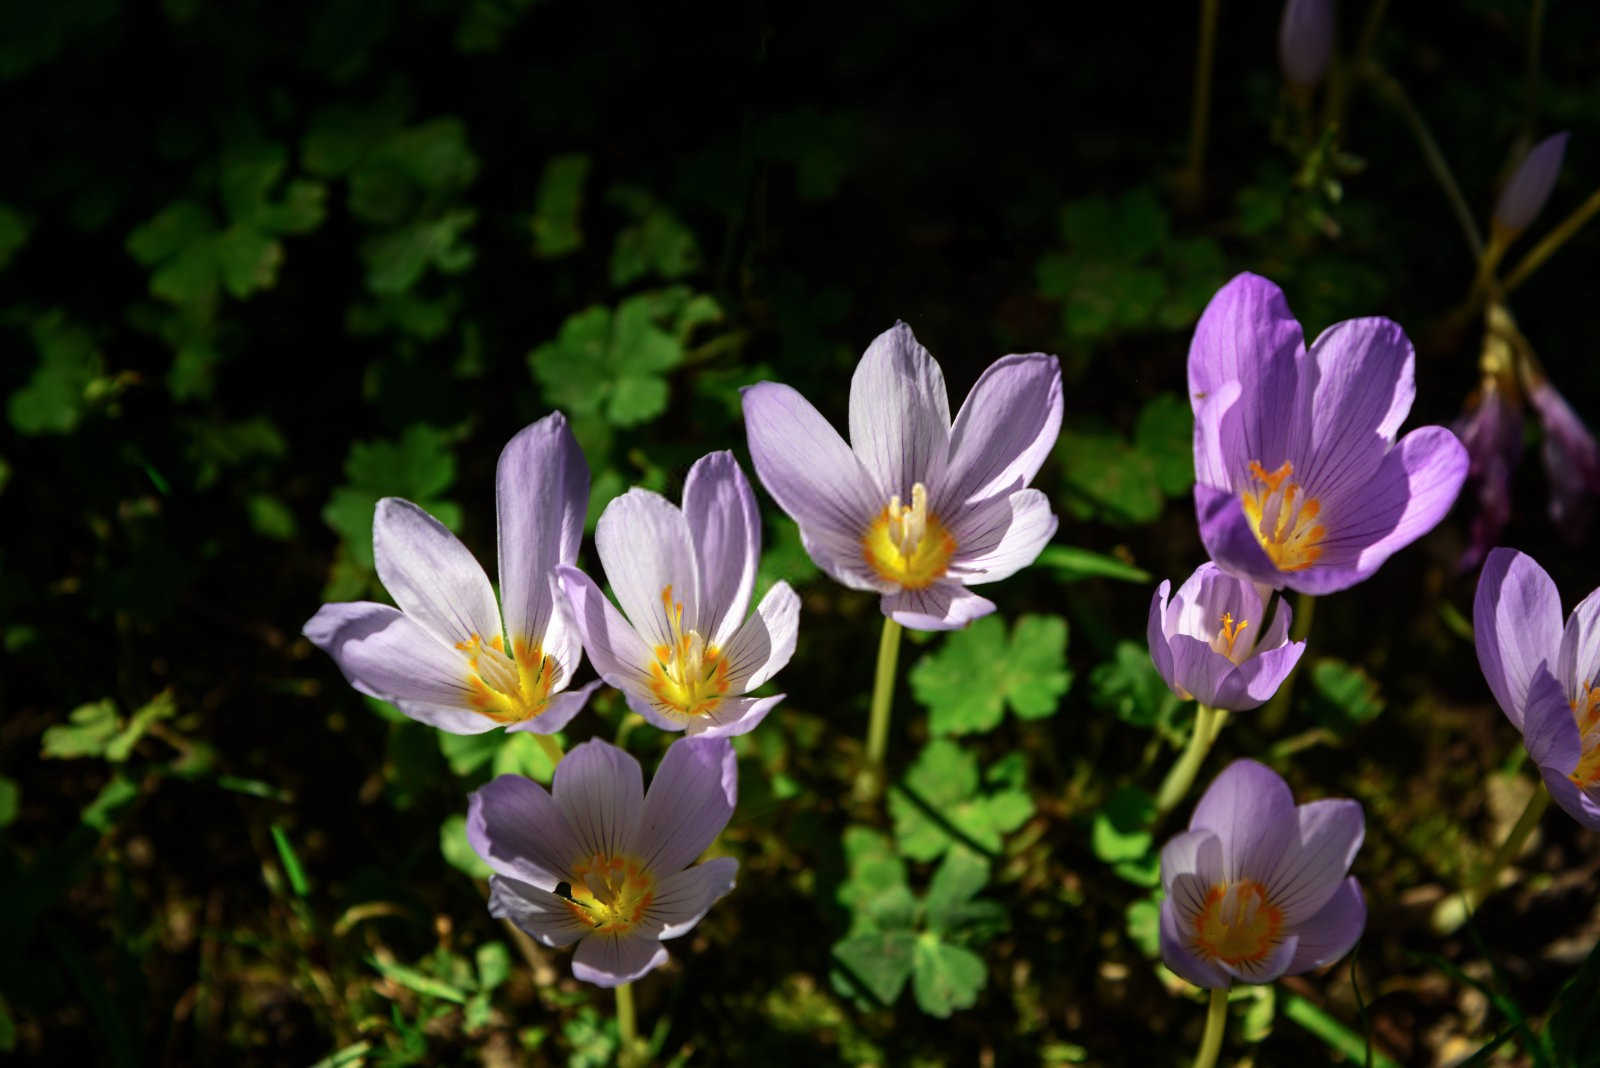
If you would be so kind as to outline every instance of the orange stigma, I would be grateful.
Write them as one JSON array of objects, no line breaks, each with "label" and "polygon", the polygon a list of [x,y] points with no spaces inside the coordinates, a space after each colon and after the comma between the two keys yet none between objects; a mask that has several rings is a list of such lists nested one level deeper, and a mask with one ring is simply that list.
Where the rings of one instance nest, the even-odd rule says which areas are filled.
[{"label": "orange stigma", "polygon": [[1284,571],[1299,571],[1311,566],[1321,557],[1325,527],[1316,521],[1320,511],[1320,500],[1304,496],[1299,484],[1288,480],[1293,472],[1292,462],[1285,460],[1277,470],[1268,473],[1258,461],[1250,461],[1249,469],[1253,478],[1261,486],[1244,492],[1241,496],[1244,511],[1261,546],[1276,567]]},{"label": "orange stigma", "polygon": [[1283,923],[1282,911],[1268,902],[1264,886],[1252,880],[1244,880],[1236,883],[1213,885],[1207,893],[1203,907],[1195,922],[1192,944],[1196,953],[1204,959],[1221,961],[1234,966],[1246,963],[1259,963],[1267,957],[1278,942]]}]

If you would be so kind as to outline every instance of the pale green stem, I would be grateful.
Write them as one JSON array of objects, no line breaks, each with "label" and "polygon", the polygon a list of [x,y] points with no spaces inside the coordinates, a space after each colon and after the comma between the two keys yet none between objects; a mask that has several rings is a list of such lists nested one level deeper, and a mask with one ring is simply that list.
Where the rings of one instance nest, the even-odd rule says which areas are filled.
[{"label": "pale green stem", "polygon": [[1218,1058],[1226,1027],[1228,996],[1228,988],[1213,988],[1210,992],[1210,997],[1205,1027],[1200,1047],[1194,1062],[1194,1068],[1214,1068]]},{"label": "pale green stem", "polygon": [[1208,138],[1212,77],[1219,6],[1219,0],[1201,0],[1199,29],[1191,101],[1190,137],[1184,177],[1193,191],[1198,193],[1203,183],[1203,172]]},{"label": "pale green stem", "polygon": [[1600,212],[1600,190],[1597,190],[1559,224],[1551,230],[1531,249],[1526,253],[1506,277],[1503,288],[1507,294],[1520,285],[1568,240],[1581,229],[1596,212]]},{"label": "pale green stem", "polygon": [[554,735],[534,733],[533,736],[542,749],[553,768],[559,764],[563,757],[563,750],[559,741]]},{"label": "pale green stem", "polygon": [[1226,712],[1203,704],[1197,704],[1194,726],[1186,748],[1163,781],[1155,801],[1157,812],[1164,813],[1176,806],[1188,793],[1208,752],[1220,731]]},{"label": "pale green stem", "polygon": [[1412,130],[1424,157],[1424,161],[1444,192],[1475,258],[1480,257],[1483,251],[1483,242],[1472,213],[1443,155],[1422,118],[1398,81],[1370,62],[1363,73],[1377,86],[1380,95],[1399,111]]},{"label": "pale green stem", "polygon": [[[1261,718],[1262,729],[1270,734],[1281,730],[1287,718],[1298,668],[1298,662],[1263,711]],[[1316,600],[1314,595],[1302,593],[1297,595],[1294,607],[1294,615],[1290,638],[1294,641],[1306,641],[1311,629]]]},{"label": "pale green stem", "polygon": [[884,763],[896,675],[897,662],[902,626],[891,617],[885,616],[878,652],[871,705],[867,745],[867,761],[874,773],[880,775]]},{"label": "pale green stem", "polygon": [[637,1040],[636,1020],[632,987],[631,983],[622,983],[614,988],[615,992],[616,1016],[620,1040],[620,1047],[624,1054],[630,1053]]},{"label": "pale green stem", "polygon": [[1442,900],[1433,912],[1432,923],[1436,933],[1447,934],[1458,928],[1466,919],[1497,887],[1500,872],[1521,852],[1533,830],[1538,824],[1551,798],[1543,783],[1535,785],[1534,791],[1519,819],[1489,862],[1460,894]]}]

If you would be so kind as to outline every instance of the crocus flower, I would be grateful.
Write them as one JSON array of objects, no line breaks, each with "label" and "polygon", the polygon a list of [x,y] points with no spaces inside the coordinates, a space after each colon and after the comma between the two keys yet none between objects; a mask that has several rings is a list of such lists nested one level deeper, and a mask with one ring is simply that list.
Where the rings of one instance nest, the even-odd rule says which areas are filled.
[{"label": "crocus flower", "polygon": [[1058,360],[1042,353],[1004,356],[982,372],[952,424],[942,370],[902,322],[873,340],[853,374],[849,404],[850,445],[794,388],[765,381],[744,390],[743,405],[752,460],[766,489],[799,526],[805,549],[818,566],[847,587],[880,592],[882,612],[905,626],[923,630],[954,629],[994,610],[994,604],[966,587],[1003,579],[1033,561],[1055,531],[1057,522],[1043,493],[1026,488],[1056,441],[1063,407]]},{"label": "crocus flower", "polygon": [[623,612],[615,609],[588,575],[569,565],[556,570],[591,662],[606,682],[622,691],[630,708],[661,729],[714,736],[748,733],[784,697],[780,694],[757,699],[743,696],[768,680],[788,662],[795,648],[800,600],[785,581],[776,582],[747,619],[760,554],[761,522],[753,492],[731,453],[724,451],[706,455],[691,468],[684,487],[682,511],[657,493],[637,488],[613,500],[602,513],[595,533],[599,559]]},{"label": "crocus flower", "polygon": [[362,693],[395,703],[406,715],[454,734],[474,734],[500,727],[548,734],[560,730],[579,712],[599,681],[563,694],[580,662],[581,644],[555,597],[551,567],[574,560],[584,527],[589,479],[585,460],[562,414],[554,413],[520,431],[501,452],[496,473],[499,563],[505,622],[487,576],[468,549],[440,523],[410,501],[384,497],[374,511],[374,555],[378,576],[399,607],[364,601],[325,604],[304,627],[304,635],[332,656],[351,685]]},{"label": "crocus flower", "polygon": [[1540,212],[1551,194],[1559,173],[1569,133],[1564,131],[1546,138],[1529,151],[1501,192],[1494,209],[1493,224],[1512,235],[1526,228]]},{"label": "crocus flower", "polygon": [[1469,459],[1468,481],[1476,487],[1477,512],[1471,520],[1467,547],[1458,563],[1458,570],[1467,571],[1480,563],[1511,518],[1511,478],[1523,448],[1523,423],[1520,405],[1495,375],[1485,375],[1479,390],[1469,399],[1467,409],[1453,428],[1467,451]]},{"label": "crocus flower", "polygon": [[690,932],[715,901],[733,889],[738,861],[721,857],[690,867],[727,824],[736,804],[737,768],[731,745],[726,739],[684,738],[671,744],[645,794],[639,761],[623,750],[596,738],[574,747],[556,767],[550,793],[524,776],[501,775],[471,795],[466,833],[474,849],[492,869],[489,908],[492,916],[509,919],[544,945],[560,948],[577,943],[572,972],[578,979],[608,987],[635,980],[666,961],[668,954],[661,942]]},{"label": "crocus flower", "polygon": [[1552,522],[1569,541],[1578,541],[1585,533],[1592,510],[1594,497],[1600,494],[1600,448],[1584,423],[1549,381],[1541,378],[1529,390],[1529,401],[1539,416],[1544,432],[1541,454],[1550,484],[1549,514]]},{"label": "crocus flower", "polygon": [[1574,609],[1563,627],[1558,590],[1548,574],[1528,555],[1498,547],[1490,552],[1479,579],[1474,605],[1474,633],[1480,667],[1500,707],[1520,732],[1555,802],[1586,827],[1600,830],[1600,590],[1593,591]]},{"label": "crocus flower", "polygon": [[1469,469],[1466,450],[1448,429],[1432,425],[1394,439],[1414,396],[1412,346],[1396,323],[1380,317],[1334,323],[1308,349],[1279,287],[1248,272],[1235,277],[1213,297],[1196,327],[1187,368],[1195,425],[1196,504],[1202,539],[1212,559],[1235,574],[1274,587],[1322,595],[1366,580],[1393,553],[1426,532],[1445,516]]},{"label": "crocus flower", "polygon": [[1306,643],[1288,641],[1291,613],[1288,603],[1281,602],[1270,622],[1264,618],[1267,597],[1252,583],[1236,578],[1209,561],[1194,572],[1169,602],[1170,581],[1163,581],[1152,600],[1146,629],[1151,655],[1162,677],[1177,695],[1216,708],[1239,711],[1254,708],[1270,699],[1301,657]]},{"label": "crocus flower", "polygon": [[1309,88],[1314,86],[1321,80],[1332,54],[1335,27],[1334,6],[1331,0],[1288,0],[1284,7],[1278,39],[1280,61],[1286,78],[1293,84]]},{"label": "crocus flower", "polygon": [[1161,851],[1161,874],[1166,895],[1161,908],[1160,942],[1166,967],[1190,982],[1205,988],[1227,988],[1233,980],[1262,984],[1339,960],[1350,950],[1364,929],[1366,910],[1359,883],[1347,873],[1365,835],[1361,805],[1349,799],[1327,799],[1296,806],[1286,782],[1263,764],[1244,759],[1233,762],[1216,778],[1195,807],[1188,830],[1173,837]]}]

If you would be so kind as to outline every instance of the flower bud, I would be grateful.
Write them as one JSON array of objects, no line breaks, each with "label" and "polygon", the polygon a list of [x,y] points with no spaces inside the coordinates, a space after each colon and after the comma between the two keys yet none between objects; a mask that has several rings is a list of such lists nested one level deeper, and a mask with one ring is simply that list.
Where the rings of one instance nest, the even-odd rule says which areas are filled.
[{"label": "flower bud", "polygon": [[1540,212],[1550,195],[1559,173],[1569,134],[1564,131],[1543,140],[1529,151],[1502,190],[1495,206],[1493,220],[1496,225],[1512,233],[1519,232],[1528,226]]},{"label": "flower bud", "polygon": [[1557,390],[1545,379],[1534,384],[1529,392],[1529,401],[1539,416],[1544,432],[1542,455],[1550,484],[1549,516],[1559,532],[1570,541],[1576,542],[1583,536],[1593,509],[1593,497],[1600,493],[1600,447],[1581,419]]},{"label": "flower bud", "polygon": [[1485,375],[1480,390],[1469,399],[1467,409],[1452,428],[1467,450],[1469,460],[1468,483],[1474,487],[1478,510],[1470,522],[1468,546],[1458,563],[1458,571],[1465,572],[1478,566],[1495,543],[1511,517],[1511,478],[1521,454],[1523,422],[1520,403],[1496,375]]},{"label": "flower bud", "polygon": [[1314,87],[1322,78],[1332,54],[1335,25],[1333,0],[1286,0],[1279,32],[1279,56],[1285,76],[1290,83],[1307,88]]}]

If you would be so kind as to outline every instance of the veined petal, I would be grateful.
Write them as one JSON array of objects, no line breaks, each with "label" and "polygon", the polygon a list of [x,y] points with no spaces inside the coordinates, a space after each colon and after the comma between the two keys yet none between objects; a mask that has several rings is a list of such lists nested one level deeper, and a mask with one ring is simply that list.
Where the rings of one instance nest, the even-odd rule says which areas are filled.
[{"label": "veined petal", "polygon": [[972,506],[955,516],[951,530],[958,547],[950,562],[951,574],[967,585],[999,581],[1032,563],[1050,540],[1057,528],[1057,517],[1051,512],[1048,498],[1038,489],[1026,489]]},{"label": "veined petal", "polygon": [[[1174,882],[1179,875],[1185,874],[1196,877],[1199,886],[1211,886],[1223,879],[1221,843],[1215,833],[1207,829],[1182,831],[1167,842],[1160,853],[1160,868],[1163,888],[1170,898],[1173,893]],[[1203,900],[1192,903],[1195,915],[1203,904]]]},{"label": "veined petal", "polygon": [[1525,748],[1536,764],[1568,776],[1575,770],[1582,756],[1582,740],[1562,683],[1541,663],[1530,681],[1522,728]]},{"label": "veined petal", "polygon": [[880,601],[883,612],[904,626],[920,630],[945,630],[958,629],[970,622],[995,610],[994,603],[951,581],[941,580],[921,590],[903,589],[884,595]]},{"label": "veined petal", "polygon": [[466,644],[476,637],[486,644],[502,635],[498,608],[488,579],[480,565],[454,534],[416,505],[400,498],[389,497],[379,500],[374,514],[374,557],[379,578],[402,612],[449,645]]},{"label": "veined petal", "polygon": [[1285,781],[1269,768],[1253,760],[1239,759],[1227,766],[1210,785],[1194,809],[1189,827],[1213,830],[1222,841],[1224,876],[1227,883],[1247,879],[1264,882],[1298,834],[1298,819],[1291,793]]},{"label": "veined petal", "polygon": [[737,761],[731,744],[724,739],[682,738],[672,744],[661,761],[645,797],[636,837],[631,849],[658,878],[681,871],[709,847],[731,818],[737,801]]},{"label": "veined petal", "polygon": [[724,699],[712,713],[681,725],[687,736],[709,739],[729,738],[748,733],[753,730],[787,695],[782,693],[759,698],[743,697]]},{"label": "veined petal", "polygon": [[1385,318],[1373,317],[1338,322],[1318,336],[1309,353],[1318,371],[1311,406],[1310,444],[1306,465],[1295,472],[1308,495],[1319,497],[1340,497],[1363,486],[1381,462],[1410,409],[1415,396],[1413,347],[1399,325]]},{"label": "veined petal", "polygon": [[489,912],[491,916],[510,920],[544,945],[559,948],[572,944],[594,929],[578,920],[565,900],[550,892],[532,884],[502,875],[495,875],[490,878]]},{"label": "veined petal", "polygon": [[582,644],[595,670],[612,685],[622,689],[625,681],[644,688],[648,685],[648,666],[655,654],[586,574],[574,567],[564,565],[556,569],[555,575],[560,584],[574,626],[582,638]]},{"label": "veined petal", "polygon": [[800,599],[786,582],[778,581],[768,590],[754,613],[739,627],[722,651],[727,665],[729,691],[741,695],[763,684],[786,665],[794,652],[797,638]]},{"label": "veined petal", "polygon": [[1239,495],[1231,490],[1212,487],[1197,482],[1193,490],[1202,542],[1211,558],[1228,571],[1238,576],[1276,588],[1281,588],[1289,581],[1290,575],[1279,570],[1265,553],[1245,512]]},{"label": "veined petal", "polygon": [[1224,972],[1244,982],[1256,984],[1266,984],[1285,974],[1298,951],[1299,937],[1297,933],[1291,933],[1285,937],[1269,951],[1265,958],[1259,961],[1242,961],[1236,964],[1219,961],[1218,966]]},{"label": "veined petal", "polygon": [[1062,389],[1059,364],[1055,356],[1034,353],[1003,356],[984,371],[963,403],[950,435],[948,467],[939,485],[929,484],[935,512],[952,515],[963,502],[995,496],[1027,485],[1037,473],[1058,437],[1062,414]]},{"label": "veined petal", "polygon": [[1600,801],[1575,785],[1569,776],[1552,767],[1542,767],[1540,770],[1546,786],[1556,804],[1582,825],[1591,830],[1600,831]]},{"label": "veined petal", "polygon": [[1357,879],[1353,876],[1344,879],[1322,909],[1302,924],[1297,932],[1299,944],[1285,974],[1298,974],[1339,960],[1351,950],[1363,932],[1367,914],[1364,899]]},{"label": "veined petal", "polygon": [[467,680],[471,669],[464,656],[393,607],[372,602],[325,603],[302,630],[306,637],[331,656],[352,686],[361,693],[393,702],[408,701],[456,709],[481,731],[494,728],[493,721],[472,710]]},{"label": "veined petal", "polygon": [[1224,682],[1217,706],[1239,711],[1255,708],[1271,699],[1294,668],[1304,651],[1306,642],[1300,641],[1266,648],[1241,662]]},{"label": "veined petal", "polygon": [[684,486],[683,507],[700,572],[698,619],[702,633],[710,644],[724,645],[744,619],[755,580],[761,545],[761,520],[754,494],[731,452],[721,451],[704,456],[691,467]]},{"label": "veined petal", "polygon": [[613,856],[624,852],[634,843],[643,803],[642,773],[638,761],[624,750],[598,739],[592,739],[573,748],[556,767],[552,783],[552,793],[584,857],[596,855]]},{"label": "veined petal", "polygon": [[698,570],[687,521],[681,511],[660,495],[637,487],[611,501],[600,517],[595,536],[597,553],[620,607],[641,637],[652,646],[672,646],[676,640],[665,599],[668,587],[672,601],[683,606],[682,630],[687,631],[698,623]]},{"label": "veined petal", "polygon": [[940,481],[949,447],[951,425],[947,391],[940,366],[901,321],[872,341],[852,376],[849,405],[849,429],[852,448],[874,480],[884,501],[894,494],[909,501],[913,484],[920,481],[930,488]]},{"label": "veined petal", "polygon": [[603,684],[603,680],[595,680],[574,691],[555,694],[550,697],[543,711],[535,717],[512,724],[506,728],[508,733],[520,731],[537,734],[554,734],[560,731],[582,710],[593,693]]},{"label": "veined petal", "polygon": [[[1209,989],[1225,989],[1231,985],[1231,978],[1214,964],[1200,957],[1190,948],[1188,933],[1193,927],[1193,917],[1180,917],[1176,901],[1200,881],[1186,874],[1177,880],[1173,891],[1162,901],[1160,913],[1160,945],[1163,961],[1171,971],[1198,987]],[[1203,902],[1204,888],[1199,891]]]},{"label": "veined petal", "polygon": [[668,959],[668,952],[657,939],[636,934],[604,934],[596,932],[590,934],[581,941],[574,955],[572,968],[575,978],[603,987],[613,987],[638,979]]},{"label": "veined petal", "polygon": [[1185,692],[1177,680],[1174,659],[1170,648],[1165,625],[1171,586],[1170,580],[1163,580],[1153,597],[1147,618],[1147,644],[1158,672],[1172,691],[1182,697]]},{"label": "veined petal", "polygon": [[694,927],[716,901],[733,889],[739,863],[732,858],[720,857],[659,880],[652,905],[646,910],[647,921],[660,926],[659,939],[679,938]]},{"label": "veined petal", "polygon": [[1222,703],[1227,696],[1223,690],[1223,684],[1235,670],[1234,663],[1211,647],[1209,642],[1188,634],[1176,633],[1166,640],[1172,656],[1172,668],[1176,681],[1187,693],[1200,702],[1215,707],[1233,707]]},{"label": "veined petal", "polygon": [[1345,878],[1364,838],[1364,817],[1359,803],[1348,799],[1328,799],[1300,805],[1297,810],[1298,836],[1278,859],[1269,876],[1264,881],[1268,900],[1282,910],[1284,924],[1291,929],[1299,927],[1323,908]]},{"label": "veined petal", "polygon": [[1499,705],[1514,725],[1522,731],[1529,686],[1536,669],[1554,656],[1563,641],[1559,593],[1552,579],[1531,557],[1511,549],[1495,548],[1489,553],[1481,571],[1474,600],[1474,637],[1479,663],[1486,680]]},{"label": "veined petal", "polygon": [[561,586],[558,575],[553,569],[545,578],[549,608],[547,621],[544,626],[541,647],[543,654],[554,658],[560,669],[559,687],[569,685],[581,663],[583,651],[582,637],[573,618],[571,605]]},{"label": "veined petal", "polygon": [[1248,473],[1247,445],[1240,430],[1239,419],[1229,417],[1241,398],[1243,386],[1237,381],[1226,381],[1204,394],[1191,397],[1194,416],[1193,442],[1196,484],[1231,492],[1234,486],[1242,485]]},{"label": "veined petal", "polygon": [[1571,703],[1579,700],[1584,689],[1600,683],[1600,588],[1591,593],[1575,607],[1565,626],[1554,671],[1564,686],[1567,699]]},{"label": "veined petal", "polygon": [[513,638],[540,644],[549,653],[546,631],[553,611],[548,576],[553,566],[574,563],[583,532],[589,493],[588,466],[563,414],[555,412],[521,430],[504,448],[497,464],[496,485],[499,572],[506,628]]},{"label": "veined petal", "polygon": [[541,786],[522,775],[502,774],[470,795],[466,831],[469,843],[482,859],[499,874],[524,882],[552,888],[559,882],[570,878],[570,866],[586,854],[559,806]]}]

